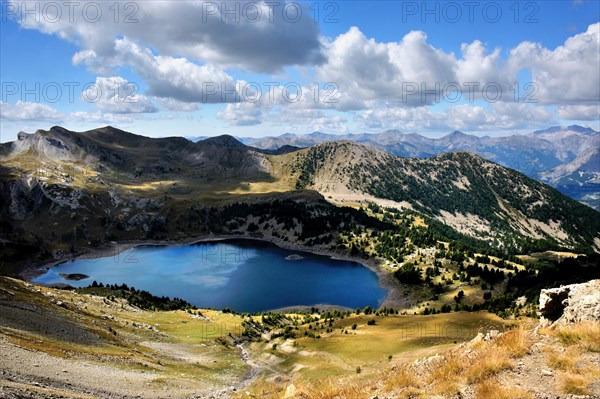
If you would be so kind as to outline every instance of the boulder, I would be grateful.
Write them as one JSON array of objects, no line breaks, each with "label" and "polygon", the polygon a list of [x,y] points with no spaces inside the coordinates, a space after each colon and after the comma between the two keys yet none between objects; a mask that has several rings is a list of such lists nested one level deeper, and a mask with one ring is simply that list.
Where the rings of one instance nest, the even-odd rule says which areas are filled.
[{"label": "boulder", "polygon": [[572,323],[584,321],[600,320],[600,280],[592,280],[586,283],[568,285],[555,288],[542,290],[540,294],[539,310],[540,316],[540,323],[545,326],[557,323]]}]

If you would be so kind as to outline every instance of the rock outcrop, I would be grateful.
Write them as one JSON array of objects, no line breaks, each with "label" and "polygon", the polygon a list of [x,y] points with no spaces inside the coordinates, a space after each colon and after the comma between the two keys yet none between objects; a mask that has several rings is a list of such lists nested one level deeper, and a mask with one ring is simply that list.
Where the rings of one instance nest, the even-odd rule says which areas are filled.
[{"label": "rock outcrop", "polygon": [[600,280],[592,280],[586,283],[568,285],[555,288],[542,290],[540,294],[540,323],[545,326],[557,323],[570,323],[595,320],[600,320]]}]

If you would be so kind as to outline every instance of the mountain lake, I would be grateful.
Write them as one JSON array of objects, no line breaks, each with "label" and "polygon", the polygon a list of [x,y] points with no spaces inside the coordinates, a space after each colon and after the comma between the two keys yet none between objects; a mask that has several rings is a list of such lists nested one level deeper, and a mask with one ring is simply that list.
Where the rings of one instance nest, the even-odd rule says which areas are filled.
[{"label": "mountain lake", "polygon": [[378,285],[378,277],[373,271],[358,263],[305,252],[283,249],[271,243],[257,240],[232,239],[220,241],[203,242],[183,246],[138,246],[112,256],[89,259],[76,259],[52,267],[43,275],[36,278],[32,282],[46,284],[68,284],[74,287],[87,287],[94,281],[105,284],[126,284],[131,287],[148,291],[155,295],[181,298],[200,308],[230,309],[240,312],[259,312],[293,306],[334,305],[353,309],[368,306],[377,308],[385,298],[387,292]]}]

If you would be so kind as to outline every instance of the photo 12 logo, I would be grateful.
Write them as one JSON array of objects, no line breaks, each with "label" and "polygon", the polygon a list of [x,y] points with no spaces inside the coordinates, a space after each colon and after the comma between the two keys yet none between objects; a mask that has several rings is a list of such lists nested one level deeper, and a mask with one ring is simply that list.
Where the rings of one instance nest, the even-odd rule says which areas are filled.
[{"label": "photo 12 logo", "polygon": [[218,338],[228,335],[234,335],[241,336],[243,333],[243,328],[241,325],[232,323],[202,323],[199,328],[201,328],[199,332],[198,337],[201,341],[213,341]]},{"label": "photo 12 logo", "polygon": [[424,104],[433,103],[457,103],[461,101],[465,101],[472,103],[478,100],[482,100],[489,103],[495,103],[503,100],[518,103],[539,103],[535,96],[539,91],[539,86],[534,82],[528,82],[524,83],[516,82],[510,85],[493,82],[482,83],[476,82],[437,82],[430,84],[423,82],[402,82],[400,97],[403,103],[420,103]]},{"label": "photo 12 logo", "polygon": [[225,1],[219,2],[209,1],[205,1],[201,3],[202,15],[202,22],[206,23],[212,18],[217,18],[223,23],[229,22],[262,23],[273,23],[277,20],[280,19],[288,23],[298,23],[304,18],[310,18],[316,23],[335,23],[339,22],[336,16],[340,9],[338,3],[330,1],[324,2],[302,3],[290,1]]},{"label": "photo 12 logo", "polygon": [[497,23],[503,21],[510,21],[514,23],[523,23],[530,24],[540,22],[537,18],[539,11],[539,6],[537,2],[531,1],[526,2],[518,1],[464,1],[460,2],[454,1],[403,1],[401,8],[401,19],[402,23],[418,22],[425,23],[475,23],[479,22],[490,23]]},{"label": "photo 12 logo", "polygon": [[135,103],[139,101],[139,88],[137,84],[132,82],[125,82],[117,81],[102,85],[97,82],[82,83],[78,82],[35,82],[31,83],[25,82],[4,81],[0,83],[0,101],[6,103],[12,101],[43,103],[53,103],[64,102],[73,103],[79,99],[87,103],[97,103],[103,99],[107,98],[116,103]]},{"label": "photo 12 logo", "polygon": [[82,20],[88,23],[99,23],[103,21],[130,24],[139,22],[138,18],[140,9],[139,3],[132,1],[108,1],[104,2],[90,1],[2,1],[0,12],[3,24],[9,21],[16,21],[22,24],[31,23],[48,23],[52,24],[62,22],[66,22],[73,23],[77,20]]},{"label": "photo 12 logo", "polygon": [[296,82],[236,82],[235,85],[221,82],[202,82],[202,103],[215,103],[238,102],[258,103],[260,102],[272,104],[289,103],[296,103],[303,100],[307,100],[316,103],[337,103],[340,91],[336,82],[312,82],[310,85],[304,86]]},{"label": "photo 12 logo", "polygon": [[[66,22],[73,23],[80,20],[90,23],[108,22],[130,24],[139,22],[139,18],[143,15],[139,8],[144,6],[144,2],[129,1],[18,1],[2,1],[1,8],[2,22],[15,21],[22,23],[53,23]],[[198,23],[206,23],[218,21],[222,23],[242,23],[255,24],[274,23],[279,20],[288,23],[297,23],[301,21],[311,20],[315,23],[338,23],[337,15],[340,9],[339,3],[333,1],[308,3],[289,1],[200,1],[194,3],[198,5],[199,18]]]}]

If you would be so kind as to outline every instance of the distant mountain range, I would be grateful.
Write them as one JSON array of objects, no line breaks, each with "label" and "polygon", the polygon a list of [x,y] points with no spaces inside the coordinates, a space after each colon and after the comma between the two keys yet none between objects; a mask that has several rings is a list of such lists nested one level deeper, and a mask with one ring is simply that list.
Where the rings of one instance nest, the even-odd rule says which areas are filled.
[{"label": "distant mountain range", "polygon": [[563,193],[600,211],[600,132],[579,126],[574,125],[566,127],[557,126],[523,135],[515,135],[503,137],[480,137],[456,131],[437,139],[428,138],[416,133],[405,134],[397,130],[390,130],[379,133],[368,133],[339,135],[317,132],[301,135],[286,133],[279,136],[259,138],[239,138],[244,144],[263,149],[276,149],[284,146],[309,147],[325,142],[346,140],[370,146],[400,157],[427,158],[454,151],[468,151],[499,164],[521,172],[528,176],[553,186]]},{"label": "distant mountain range", "polygon": [[[335,243],[336,225],[328,225],[328,219],[347,211],[337,205],[355,206],[368,203],[400,209],[422,217],[449,238],[475,240],[482,245],[512,253],[528,248],[566,247],[581,251],[600,250],[600,213],[521,173],[501,166],[472,153],[456,152],[424,158],[398,157],[380,149],[350,141],[326,142],[303,149],[286,145],[276,150],[251,147],[228,135],[213,137],[194,143],[182,138],[150,138],[107,127],[84,132],[72,132],[60,126],[32,134],[20,133],[17,141],[0,145],[0,243],[4,260],[31,252],[49,254],[58,249],[65,251],[71,246],[98,246],[105,242],[140,239],[172,239],[250,231],[299,241],[306,238]],[[458,132],[437,141],[447,144],[481,140]],[[571,167],[588,167],[586,157],[556,173],[569,173]],[[566,135],[565,140],[585,142],[586,132]],[[399,133],[386,132],[382,137],[407,137]],[[350,220],[338,217],[338,223],[349,224]],[[312,134],[320,140],[326,139],[323,134]],[[293,211],[302,202],[304,211]],[[413,141],[426,139],[416,134]],[[536,133],[533,137],[550,133]]]}]

